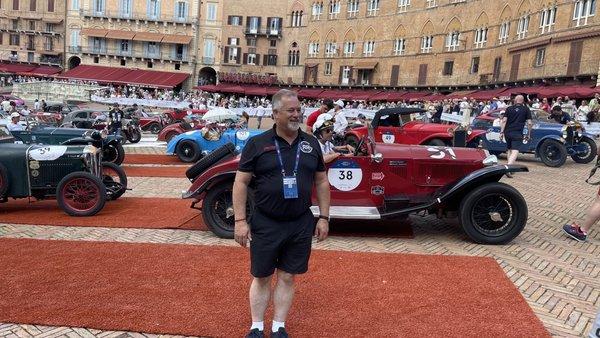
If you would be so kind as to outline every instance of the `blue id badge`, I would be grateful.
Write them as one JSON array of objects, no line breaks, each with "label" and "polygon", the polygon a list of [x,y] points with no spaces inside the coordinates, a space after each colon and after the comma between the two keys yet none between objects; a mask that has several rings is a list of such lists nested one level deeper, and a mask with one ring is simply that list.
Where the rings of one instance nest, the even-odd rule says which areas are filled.
[{"label": "blue id badge", "polygon": [[294,199],[298,198],[298,192],[297,181],[295,176],[283,176],[283,191],[284,199]]}]

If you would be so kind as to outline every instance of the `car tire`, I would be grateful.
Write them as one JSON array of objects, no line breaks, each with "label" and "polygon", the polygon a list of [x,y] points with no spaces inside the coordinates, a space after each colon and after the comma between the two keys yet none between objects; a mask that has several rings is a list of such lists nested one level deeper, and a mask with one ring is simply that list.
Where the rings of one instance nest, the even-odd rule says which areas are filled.
[{"label": "car tire", "polygon": [[149,131],[153,134],[158,134],[161,130],[162,129],[160,125],[158,123],[154,123],[149,126]]},{"label": "car tire", "polygon": [[[102,180],[105,186],[107,193],[107,200],[115,200],[122,196],[126,192],[127,188],[127,177],[125,172],[123,168],[113,163],[109,162],[103,162],[102,165],[103,175],[102,173],[103,179]],[[116,182],[115,178],[118,178],[118,182]],[[115,186],[115,182],[119,184]]]},{"label": "car tire", "polygon": [[125,152],[123,146],[118,142],[112,142],[104,146],[103,151],[103,160],[114,163],[118,165],[122,164],[125,156]]},{"label": "car tire", "polygon": [[447,144],[443,140],[439,139],[431,139],[425,144],[432,146],[446,146]]},{"label": "car tire", "polygon": [[133,144],[138,143],[141,141],[142,135],[140,130],[138,129],[134,129],[130,134],[128,138],[128,141]]},{"label": "car tire", "polygon": [[8,172],[5,166],[1,164],[0,165],[0,199],[6,196],[9,186],[8,176]]},{"label": "car tire", "polygon": [[178,133],[174,131],[170,131],[172,132],[168,132],[165,136],[165,141],[168,143],[175,137],[179,134]]},{"label": "car tire", "polygon": [[193,181],[197,177],[207,169],[222,160],[234,156],[238,154],[233,143],[228,143],[216,149],[201,159],[195,164],[189,168],[186,172],[186,177]]},{"label": "car tire", "polygon": [[528,211],[526,202],[522,195],[513,187],[503,183],[497,182],[493,182],[478,187],[466,194],[461,202],[458,216],[462,227],[467,236],[477,243],[486,244],[504,244],[509,242],[520,234],[526,224],[528,217]]},{"label": "car tire", "polygon": [[[233,180],[216,184],[209,189],[203,200],[202,213],[204,222],[211,231],[218,237],[230,239],[234,238],[234,226],[235,226],[232,200]],[[248,188],[246,212],[246,218],[250,220],[254,207],[254,194],[252,190]]]},{"label": "car tire", "polygon": [[345,142],[347,145],[351,145],[352,147],[356,148],[359,142],[360,141],[356,135],[349,135],[345,137]]},{"label": "car tire", "polygon": [[545,139],[540,146],[539,151],[539,155],[541,160],[546,166],[553,167],[558,167],[562,166],[565,162],[567,157],[567,152],[566,148],[563,144],[556,140],[552,139]]},{"label": "car tire", "polygon": [[[61,209],[70,216],[90,216],[94,215],[104,208],[106,200],[106,190],[102,181],[97,177],[87,172],[73,172],[64,177],[59,183],[56,191],[57,201]],[[82,193],[83,189],[87,193]]]},{"label": "car tire", "polygon": [[585,143],[586,147],[589,147],[587,152],[585,156],[580,155],[576,154],[571,155],[571,158],[577,163],[586,164],[592,161],[597,155],[597,146],[594,140],[591,139],[587,137],[585,137],[580,140],[580,143]]},{"label": "car tire", "polygon": [[196,162],[201,156],[201,150],[199,145],[195,141],[191,140],[182,140],[177,144],[176,149],[176,153],[178,157],[182,162],[189,163]]}]

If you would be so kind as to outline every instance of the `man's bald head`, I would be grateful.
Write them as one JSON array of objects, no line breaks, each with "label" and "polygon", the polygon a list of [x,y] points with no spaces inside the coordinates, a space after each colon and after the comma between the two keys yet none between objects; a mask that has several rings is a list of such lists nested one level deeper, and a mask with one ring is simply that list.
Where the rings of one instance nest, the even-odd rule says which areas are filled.
[{"label": "man's bald head", "polygon": [[524,96],[522,95],[517,95],[514,100],[515,104],[522,104],[524,101]]}]

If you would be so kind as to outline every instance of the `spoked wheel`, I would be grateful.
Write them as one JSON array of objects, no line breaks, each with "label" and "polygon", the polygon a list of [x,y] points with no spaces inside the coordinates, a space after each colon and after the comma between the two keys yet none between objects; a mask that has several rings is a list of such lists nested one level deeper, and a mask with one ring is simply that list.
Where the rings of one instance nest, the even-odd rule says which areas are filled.
[{"label": "spoked wheel", "polygon": [[520,193],[512,187],[503,183],[496,182],[486,184],[475,189],[466,195],[460,206],[459,218],[462,226],[465,232],[470,238],[476,242],[486,244],[501,244],[509,242],[517,236],[523,229],[526,223],[528,215],[526,202]]},{"label": "spoked wheel", "polygon": [[57,200],[60,207],[68,214],[72,216],[88,216],[95,215],[103,208],[106,201],[106,190],[104,185],[100,179],[87,172],[74,172],[64,177],[59,183],[57,190]]},{"label": "spoked wheel", "polygon": [[580,140],[580,147],[584,147],[585,151],[580,153],[571,155],[571,157],[576,163],[580,163],[585,164],[591,162],[597,155],[597,146],[594,140],[589,138],[585,137]]},{"label": "spoked wheel", "polygon": [[[227,183],[219,184],[209,190],[203,201],[202,213],[205,223],[212,232],[219,237],[224,238],[234,238],[234,215],[232,197],[232,193],[233,185],[231,181]],[[252,190],[248,190],[246,213],[246,218],[250,219],[254,205],[254,198]]]},{"label": "spoked wheel", "polygon": [[551,167],[558,167],[562,166],[565,162],[567,157],[567,152],[566,148],[563,144],[558,141],[551,139],[546,139],[541,145],[539,150],[539,154],[540,158],[545,165]]},{"label": "spoked wheel", "polygon": [[142,136],[140,131],[137,129],[133,129],[130,133],[128,138],[126,139],[131,143],[136,143],[140,142]]},{"label": "spoked wheel", "polygon": [[122,196],[126,192],[127,188],[127,177],[125,171],[119,166],[113,163],[109,162],[102,162],[102,180],[106,189],[107,195],[107,200],[115,200]]},{"label": "spoked wheel", "polygon": [[111,162],[120,165],[123,161],[125,156],[125,152],[123,146],[117,142],[104,145],[103,150],[102,159],[107,162]]}]

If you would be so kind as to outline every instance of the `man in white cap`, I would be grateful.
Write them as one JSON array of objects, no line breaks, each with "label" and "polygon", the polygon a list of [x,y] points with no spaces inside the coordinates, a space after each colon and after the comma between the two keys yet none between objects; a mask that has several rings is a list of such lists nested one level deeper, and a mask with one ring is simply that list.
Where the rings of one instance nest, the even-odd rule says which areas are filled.
[{"label": "man in white cap", "polygon": [[7,125],[8,130],[11,131],[21,131],[25,129],[23,127],[20,123],[19,125],[20,115],[18,112],[15,112],[11,114],[11,122],[8,124]]},{"label": "man in white cap", "polygon": [[348,125],[348,122],[342,109],[344,108],[344,103],[341,99],[334,102],[334,107],[333,116],[335,120],[334,127],[334,132],[337,136],[342,137],[344,136],[346,129]]}]

